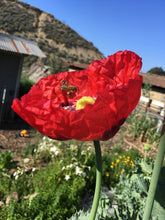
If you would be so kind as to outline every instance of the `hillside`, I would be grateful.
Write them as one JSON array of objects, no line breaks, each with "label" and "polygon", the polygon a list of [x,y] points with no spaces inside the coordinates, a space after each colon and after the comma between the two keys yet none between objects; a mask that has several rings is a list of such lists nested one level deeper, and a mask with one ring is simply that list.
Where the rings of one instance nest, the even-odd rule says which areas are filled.
[{"label": "hillside", "polygon": [[[94,60],[104,58],[103,54],[95,47],[94,47],[93,43],[88,41],[82,37],[76,32],[67,25],[66,25],[57,19],[52,15],[45,12],[35,7],[29,5],[18,0],[0,0],[0,32],[9,34],[17,36],[28,39],[35,40],[46,55],[49,56],[50,53],[57,53],[58,57],[68,62],[74,62],[89,63]],[[35,61],[38,58],[27,58],[26,61],[27,65],[28,65]]]}]

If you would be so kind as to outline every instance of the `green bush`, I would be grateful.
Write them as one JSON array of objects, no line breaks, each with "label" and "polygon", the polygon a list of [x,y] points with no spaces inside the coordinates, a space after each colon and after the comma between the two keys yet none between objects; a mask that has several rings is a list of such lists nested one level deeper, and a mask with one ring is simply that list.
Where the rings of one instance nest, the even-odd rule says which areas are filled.
[{"label": "green bush", "polygon": [[30,89],[34,84],[34,82],[28,79],[29,78],[25,75],[22,75],[20,82],[19,94],[19,98],[23,96],[23,95],[28,93]]},{"label": "green bush", "polygon": [[3,154],[0,150],[0,172],[4,172],[7,171],[12,168],[16,165],[16,161],[13,161],[13,152],[7,151],[6,150]]},{"label": "green bush", "polygon": [[[62,164],[59,163],[53,166],[47,166],[46,168],[33,173],[25,173],[20,177],[17,180],[13,180],[11,185],[8,189],[7,192],[17,192],[19,197],[19,203],[15,201],[11,201],[8,207],[2,207],[2,211],[0,214],[0,219],[36,219],[59,219],[63,220],[72,215],[76,210],[76,208],[81,201],[82,194],[84,191],[85,185],[85,181],[83,175],[76,175],[76,173],[72,173],[72,176],[68,179],[66,178],[67,172],[62,170]],[[26,200],[23,197],[28,195],[32,195]],[[34,193],[36,193],[36,197],[33,197]]]}]

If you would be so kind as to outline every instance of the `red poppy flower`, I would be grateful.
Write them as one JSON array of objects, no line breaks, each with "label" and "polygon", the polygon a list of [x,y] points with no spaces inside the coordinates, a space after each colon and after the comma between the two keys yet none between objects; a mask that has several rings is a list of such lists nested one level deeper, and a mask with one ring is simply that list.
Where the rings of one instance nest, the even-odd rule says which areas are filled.
[{"label": "red poppy flower", "polygon": [[142,65],[141,58],[133,52],[129,51],[120,51],[105,59],[93,61],[87,69],[79,71],[59,73],[55,75],[51,75],[45,78],[40,79],[31,89],[28,94],[24,95],[21,100],[15,99],[12,105],[13,110],[32,126],[38,130],[41,133],[54,139],[61,140],[74,139],[83,141],[96,140],[107,140],[115,135],[127,117],[136,106],[140,98],[142,81],[142,77],[138,75]]}]

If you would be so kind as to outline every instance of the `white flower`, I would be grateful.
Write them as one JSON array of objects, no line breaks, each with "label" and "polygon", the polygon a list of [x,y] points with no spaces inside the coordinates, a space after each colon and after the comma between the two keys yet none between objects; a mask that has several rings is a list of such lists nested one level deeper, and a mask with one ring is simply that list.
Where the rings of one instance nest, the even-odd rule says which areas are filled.
[{"label": "white flower", "polygon": [[13,176],[16,176],[17,174],[16,170],[13,174]]},{"label": "white flower", "polygon": [[34,166],[32,169],[32,171],[33,173],[36,169]]},{"label": "white flower", "polygon": [[73,151],[77,150],[77,145],[71,144],[70,147],[71,150]]},{"label": "white flower", "polygon": [[91,151],[91,146],[90,146],[86,149],[89,151]]},{"label": "white flower", "polygon": [[56,151],[55,153],[56,157],[59,153],[59,151]]},{"label": "white flower", "polygon": [[29,158],[25,158],[24,161],[24,163],[29,163],[30,161],[30,159]]},{"label": "white flower", "polygon": [[67,168],[72,168],[73,166],[73,164],[69,164],[71,165],[67,165],[66,168],[69,169]]},{"label": "white flower", "polygon": [[65,168],[66,167],[62,167],[62,172]]},{"label": "white flower", "polygon": [[50,152],[52,152],[56,154],[57,148],[55,146],[50,148]]},{"label": "white flower", "polygon": [[65,177],[65,180],[69,180],[70,178],[69,174],[68,176],[67,174]]},{"label": "white flower", "polygon": [[76,175],[81,175],[83,173],[79,167],[77,165],[76,167]]},{"label": "white flower", "polygon": [[16,181],[18,179],[18,175],[16,175],[15,178]]},{"label": "white flower", "polygon": [[83,150],[81,153],[81,155],[86,155],[86,152]]}]

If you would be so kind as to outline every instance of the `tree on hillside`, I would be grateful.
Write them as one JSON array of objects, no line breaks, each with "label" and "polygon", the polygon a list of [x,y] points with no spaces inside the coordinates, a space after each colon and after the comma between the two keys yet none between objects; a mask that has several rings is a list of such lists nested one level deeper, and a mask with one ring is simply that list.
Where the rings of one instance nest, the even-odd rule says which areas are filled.
[{"label": "tree on hillside", "polygon": [[159,75],[165,76],[165,71],[161,68],[163,67],[153,67],[155,68],[151,68],[147,73],[151,73]]}]

